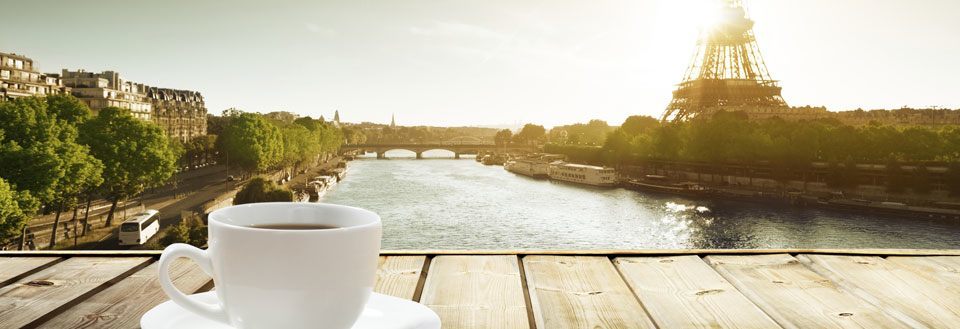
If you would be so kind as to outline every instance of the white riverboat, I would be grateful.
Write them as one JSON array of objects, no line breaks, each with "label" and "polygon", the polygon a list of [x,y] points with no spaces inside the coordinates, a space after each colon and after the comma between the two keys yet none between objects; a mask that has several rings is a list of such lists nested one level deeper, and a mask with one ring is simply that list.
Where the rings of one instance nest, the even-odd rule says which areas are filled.
[{"label": "white riverboat", "polygon": [[504,164],[504,169],[517,174],[538,178],[547,178],[549,175],[550,162],[564,159],[564,155],[544,154],[532,154],[534,155],[523,156],[512,159],[508,161]]},{"label": "white riverboat", "polygon": [[605,187],[614,186],[618,183],[615,168],[569,163],[561,161],[550,162],[548,175],[551,179],[568,182]]}]

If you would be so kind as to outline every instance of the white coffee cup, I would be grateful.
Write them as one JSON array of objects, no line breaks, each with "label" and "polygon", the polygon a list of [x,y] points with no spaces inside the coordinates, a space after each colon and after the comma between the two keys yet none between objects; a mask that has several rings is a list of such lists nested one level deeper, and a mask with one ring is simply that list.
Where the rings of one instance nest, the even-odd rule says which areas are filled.
[{"label": "white coffee cup", "polygon": [[[381,222],[378,214],[362,209],[338,205],[309,203],[256,203],[229,207],[211,212],[208,221],[208,250],[203,250],[184,244],[174,244],[164,250],[159,261],[159,281],[164,292],[177,304],[185,309],[208,318],[228,324],[238,329],[255,328],[350,328],[362,312],[374,286],[381,238]],[[208,274],[212,276],[219,301],[218,305],[201,303],[187,297],[170,282],[169,267],[174,259],[182,257],[192,259]],[[338,228],[305,230],[255,228],[259,226],[283,224],[326,225]]]}]

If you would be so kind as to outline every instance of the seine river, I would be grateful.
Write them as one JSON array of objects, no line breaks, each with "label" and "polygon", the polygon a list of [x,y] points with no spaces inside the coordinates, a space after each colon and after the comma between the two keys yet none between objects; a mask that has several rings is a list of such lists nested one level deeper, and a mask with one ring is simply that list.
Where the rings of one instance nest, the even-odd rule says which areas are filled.
[{"label": "seine river", "polygon": [[445,151],[430,151],[423,154],[430,159],[415,160],[413,152],[391,151],[386,154],[392,159],[380,160],[368,157],[349,162],[347,177],[324,197],[323,202],[361,207],[380,213],[384,226],[383,249],[659,249],[712,248],[960,248],[960,224],[946,221],[861,215],[830,211],[723,201],[705,201],[618,189],[602,189],[529,178],[508,172],[499,166],[485,166],[470,159],[452,160],[452,154]]}]

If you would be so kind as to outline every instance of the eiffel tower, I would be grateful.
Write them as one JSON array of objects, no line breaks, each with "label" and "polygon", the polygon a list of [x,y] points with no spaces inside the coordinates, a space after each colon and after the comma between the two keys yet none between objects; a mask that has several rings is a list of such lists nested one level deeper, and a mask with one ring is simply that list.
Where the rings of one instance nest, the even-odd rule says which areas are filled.
[{"label": "eiffel tower", "polygon": [[763,60],[753,32],[754,21],[748,17],[741,0],[723,0],[720,10],[719,23],[715,26],[702,30],[697,45],[697,50],[685,74],[683,81],[673,93],[673,98],[661,118],[662,122],[687,120],[700,115],[708,115],[722,109],[777,108],[786,108],[787,104],[781,96],[781,88],[776,80],[772,79]]}]

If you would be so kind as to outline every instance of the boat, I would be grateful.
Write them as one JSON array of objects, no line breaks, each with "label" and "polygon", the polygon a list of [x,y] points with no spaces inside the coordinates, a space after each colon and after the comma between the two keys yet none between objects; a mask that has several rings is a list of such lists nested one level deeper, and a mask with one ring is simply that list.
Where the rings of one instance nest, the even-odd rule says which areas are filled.
[{"label": "boat", "polygon": [[323,195],[337,183],[337,179],[336,176],[316,176],[313,180],[307,183],[307,189],[310,193],[309,202],[318,202]]},{"label": "boat", "polygon": [[546,154],[532,154],[534,155],[523,156],[512,159],[504,163],[504,169],[513,173],[538,178],[545,178],[549,177],[549,168],[551,162],[564,159],[564,155]]},{"label": "boat", "polygon": [[481,162],[485,165],[503,165],[506,161],[506,156],[502,154],[493,154],[491,155],[486,155],[482,158]]},{"label": "boat", "polygon": [[616,186],[617,182],[616,170],[614,168],[579,164],[569,163],[562,161],[555,161],[549,164],[549,170],[548,174],[550,178],[555,180],[601,187],[609,187]]},{"label": "boat", "polygon": [[623,181],[622,185],[626,188],[636,190],[674,195],[695,196],[701,196],[709,193],[708,189],[695,182],[690,182],[670,183],[662,179],[658,180],[654,177],[649,177],[657,175],[648,175],[643,179],[630,179]]}]

